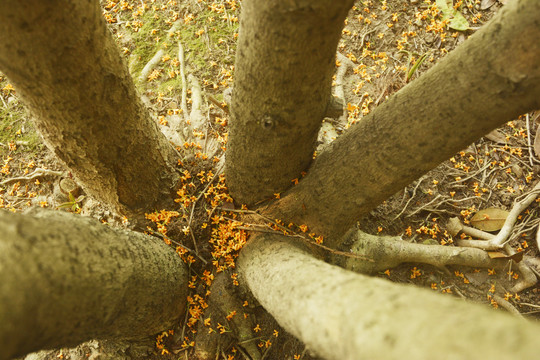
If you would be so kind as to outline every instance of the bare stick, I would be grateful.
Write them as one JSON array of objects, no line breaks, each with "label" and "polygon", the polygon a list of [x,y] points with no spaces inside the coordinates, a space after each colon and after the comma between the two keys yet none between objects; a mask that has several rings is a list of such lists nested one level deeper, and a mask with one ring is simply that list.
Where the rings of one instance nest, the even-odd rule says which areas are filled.
[{"label": "bare stick", "polygon": [[35,171],[28,175],[20,177],[16,177],[4,180],[0,183],[0,185],[4,185],[13,182],[27,180],[31,180],[39,177],[48,175],[55,176],[62,176],[64,172],[58,171],[49,170],[47,169],[37,168]]},{"label": "bare stick", "polygon": [[216,171],[216,172],[213,177],[208,183],[206,186],[193,203],[190,214],[190,217],[188,223],[188,228],[192,238],[194,244],[195,250],[195,252],[198,256],[198,249],[195,237],[191,227],[192,222],[195,208],[197,203],[204,194],[208,189],[209,187],[217,177],[221,168]]},{"label": "bare stick", "polygon": [[534,158],[533,149],[531,143],[531,138],[530,134],[531,130],[530,125],[530,118],[529,114],[526,114],[526,118],[527,136],[527,141],[529,154],[529,158],[530,166],[532,167],[534,166],[533,159]]},{"label": "bare stick", "polygon": [[184,50],[181,42],[178,42],[178,56],[180,64],[180,74],[182,82],[182,88],[181,107],[184,119],[187,120],[188,116],[187,101],[187,82],[185,72],[185,65]]},{"label": "bare stick", "polygon": [[399,218],[405,211],[411,201],[412,201],[416,194],[417,189],[425,178],[425,175],[418,180],[417,186],[416,184],[415,188],[414,186],[413,193],[410,198],[405,205],[400,213],[393,218],[393,220],[395,220]]}]

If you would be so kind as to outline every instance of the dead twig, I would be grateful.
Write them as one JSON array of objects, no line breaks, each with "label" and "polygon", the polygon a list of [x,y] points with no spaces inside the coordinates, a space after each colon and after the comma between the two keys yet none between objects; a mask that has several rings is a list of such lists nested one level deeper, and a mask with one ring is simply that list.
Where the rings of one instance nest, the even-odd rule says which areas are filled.
[{"label": "dead twig", "polygon": [[182,83],[181,102],[181,107],[184,119],[187,120],[188,113],[187,104],[187,82],[185,72],[185,65],[184,50],[181,42],[178,42],[178,56],[180,64],[180,75]]},{"label": "dead twig", "polygon": [[531,131],[530,124],[530,115],[528,114],[526,114],[526,119],[527,137],[527,141],[529,156],[529,162],[531,167],[535,166],[534,165],[533,159],[534,157],[534,153],[533,148],[531,142],[531,134],[530,136]]},{"label": "dead twig", "polygon": [[229,110],[226,103],[225,104],[225,105],[217,100],[216,98],[211,95],[207,93],[206,92],[206,96],[214,105],[218,106],[221,110],[227,114],[229,114]]},{"label": "dead twig", "polygon": [[149,228],[146,230],[150,232],[155,236],[158,237],[165,241],[165,239],[178,246],[181,247],[189,252],[193,254],[198,258],[206,265],[209,263],[205,260],[205,259],[198,255],[198,253],[186,246],[176,241],[164,236],[164,235]]},{"label": "dead twig", "polygon": [[46,176],[62,176],[64,172],[58,171],[49,170],[47,169],[38,168],[33,172],[25,176],[17,177],[12,178],[4,180],[0,183],[0,185],[3,185],[14,182],[28,180],[32,180],[39,177]]},{"label": "dead twig", "polygon": [[393,220],[395,220],[399,218],[405,211],[407,208],[409,204],[414,198],[416,194],[418,188],[422,182],[426,177],[424,176],[419,179],[417,184],[416,185],[413,190],[413,193],[410,198],[405,205],[399,214],[394,217]]},{"label": "dead twig", "polygon": [[187,225],[193,241],[195,249],[195,253],[198,254],[198,249],[195,237],[191,226],[193,218],[195,208],[197,203],[205,193],[216,178],[221,170],[221,168],[216,171],[216,172],[212,178],[207,184],[206,186],[193,203],[190,214],[190,216],[188,221],[188,225]]}]

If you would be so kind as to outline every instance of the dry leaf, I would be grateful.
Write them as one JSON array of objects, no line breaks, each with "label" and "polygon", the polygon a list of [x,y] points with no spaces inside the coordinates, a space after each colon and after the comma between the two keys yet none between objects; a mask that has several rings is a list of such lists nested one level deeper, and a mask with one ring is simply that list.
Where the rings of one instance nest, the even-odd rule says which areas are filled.
[{"label": "dry leaf", "polygon": [[488,139],[494,142],[501,144],[505,144],[507,143],[506,136],[503,134],[498,130],[493,130],[485,136]]},{"label": "dry leaf", "polygon": [[530,117],[533,124],[536,123],[540,123],[540,110],[538,110],[536,111],[531,113]]},{"label": "dry leaf", "polygon": [[494,5],[497,1],[495,0],[482,0],[481,3],[480,8],[481,10],[485,10],[489,8]]},{"label": "dry leaf", "polygon": [[534,145],[533,144],[534,151],[538,159],[540,159],[540,132],[538,128],[535,136]]},{"label": "dry leaf", "polygon": [[481,230],[486,231],[496,231],[501,229],[509,213],[508,211],[496,208],[488,208],[479,211],[472,217],[470,221],[471,225]]},{"label": "dry leaf", "polygon": [[524,252],[518,252],[512,255],[508,255],[501,252],[495,251],[488,251],[488,256],[493,259],[511,259],[518,263],[523,259]]}]

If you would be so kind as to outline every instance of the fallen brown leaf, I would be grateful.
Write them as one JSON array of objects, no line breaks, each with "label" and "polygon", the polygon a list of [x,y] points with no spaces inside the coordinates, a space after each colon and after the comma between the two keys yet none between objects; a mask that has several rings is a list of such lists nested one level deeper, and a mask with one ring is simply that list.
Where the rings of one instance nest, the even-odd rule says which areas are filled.
[{"label": "fallen brown leaf", "polygon": [[470,221],[471,225],[481,230],[486,231],[496,231],[501,229],[509,213],[508,211],[496,208],[488,208],[479,211],[472,217]]}]

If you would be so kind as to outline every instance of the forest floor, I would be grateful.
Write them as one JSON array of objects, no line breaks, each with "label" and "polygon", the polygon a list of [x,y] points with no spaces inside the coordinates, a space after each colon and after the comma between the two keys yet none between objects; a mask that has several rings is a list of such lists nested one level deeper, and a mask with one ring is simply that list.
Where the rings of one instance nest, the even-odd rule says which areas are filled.
[{"label": "forest floor", "polygon": [[[151,113],[171,142],[182,151],[183,183],[177,194],[178,208],[157,211],[148,215],[150,233],[164,239],[191,265],[193,277],[189,311],[186,315],[188,325],[159,335],[149,347],[139,351],[154,353],[148,358],[185,359],[194,346],[197,329],[227,335],[227,322],[241,313],[229,313],[219,322],[210,322],[203,311],[210,282],[221,273],[227,274],[232,285],[238,285],[233,260],[247,235],[227,194],[223,174],[223,156],[227,138],[228,98],[234,77],[234,57],[242,2],[233,0],[194,0],[181,2],[173,0],[109,1],[101,1],[104,16],[133,75],[134,81]],[[456,246],[457,239],[468,237],[464,232],[454,233],[447,227],[451,218],[457,218],[460,223],[497,233],[508,214],[492,209],[511,210],[515,201],[530,193],[537,182],[540,169],[540,139],[536,138],[540,117],[538,112],[524,115],[485,136],[383,203],[364,219],[359,219],[359,227],[367,233],[400,236],[408,242]],[[407,1],[358,0],[348,16],[338,48],[333,92],[347,104],[343,117],[325,120],[319,143],[324,145],[359,121],[390,95],[418,77],[482,26],[506,1],[499,0]],[[37,206],[91,215],[111,224],[121,224],[119,220],[86,196],[69,196],[70,187],[75,186],[70,175],[42,143],[8,79],[0,74],[0,152],[3,161],[0,173],[0,208],[18,212]],[[510,267],[505,271],[468,267],[447,267],[447,271],[428,265],[407,263],[376,275],[394,281],[422,286],[444,294],[473,300],[503,311],[518,312],[530,318],[540,319],[540,287],[535,285],[517,294],[508,290],[520,280],[521,273]],[[538,225],[540,196],[521,213],[510,234],[508,243],[539,275]],[[268,359],[310,359],[300,343],[288,342],[277,324],[260,313],[252,330],[254,339]],[[42,353],[32,359],[143,358],[127,345],[92,344],[81,347]],[[244,359],[242,347],[228,340],[223,342],[219,359]],[[288,346],[287,354],[275,352]],[[258,313],[250,303],[250,312]],[[492,256],[509,256],[502,252]]]}]

